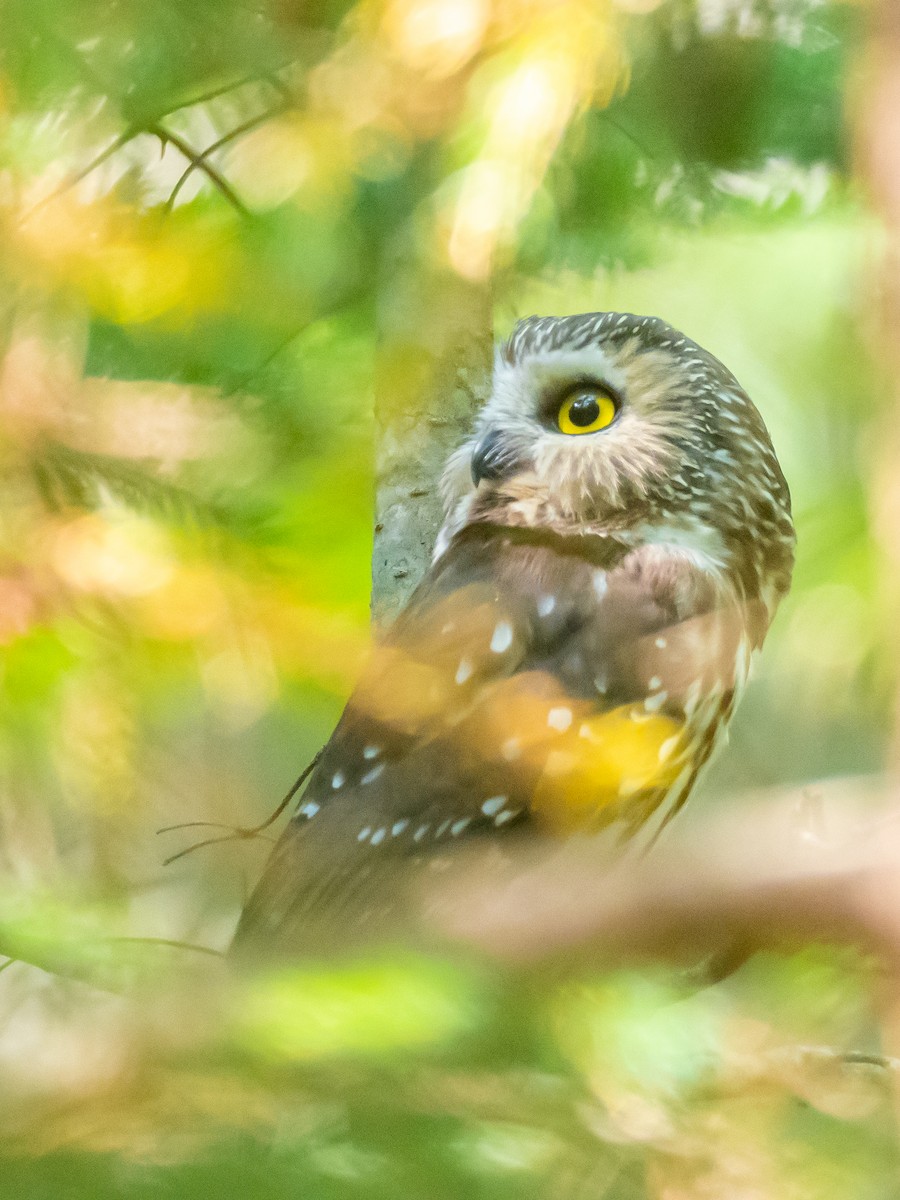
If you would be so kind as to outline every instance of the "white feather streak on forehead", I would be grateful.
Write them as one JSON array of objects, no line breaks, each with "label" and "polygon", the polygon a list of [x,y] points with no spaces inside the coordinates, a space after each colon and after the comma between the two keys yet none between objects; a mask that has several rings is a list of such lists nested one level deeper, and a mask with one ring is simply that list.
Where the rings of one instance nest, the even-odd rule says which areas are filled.
[{"label": "white feather streak on forehead", "polygon": [[546,388],[571,383],[575,385],[585,377],[607,385],[614,391],[625,391],[627,379],[617,363],[617,354],[598,345],[580,350],[545,351],[528,355],[516,364],[501,363],[495,372],[493,391],[479,417],[479,428],[486,428],[499,421],[512,420],[519,422],[530,419],[543,430],[538,421],[537,407],[542,393]]}]

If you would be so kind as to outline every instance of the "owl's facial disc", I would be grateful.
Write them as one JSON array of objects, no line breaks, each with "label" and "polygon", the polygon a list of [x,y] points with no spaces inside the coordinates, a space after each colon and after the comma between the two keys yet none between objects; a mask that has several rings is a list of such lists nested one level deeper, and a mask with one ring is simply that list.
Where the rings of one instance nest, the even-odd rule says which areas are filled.
[{"label": "owl's facial disc", "polygon": [[[583,381],[552,388],[545,397],[536,416],[537,421],[549,431],[564,434],[567,438],[599,433],[611,426],[619,415],[621,403],[606,385]],[[533,467],[533,463],[523,447],[517,446],[517,438],[508,431],[493,426],[483,432],[472,453],[471,464],[472,479],[476,487],[483,480],[497,482],[512,475],[523,468]]]}]

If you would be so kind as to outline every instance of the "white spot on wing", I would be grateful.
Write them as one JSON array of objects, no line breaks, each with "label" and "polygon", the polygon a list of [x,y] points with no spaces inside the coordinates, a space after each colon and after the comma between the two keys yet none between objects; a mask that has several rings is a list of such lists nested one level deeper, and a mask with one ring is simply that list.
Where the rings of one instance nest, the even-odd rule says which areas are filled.
[{"label": "white spot on wing", "polygon": [[499,826],[513,819],[517,814],[518,810],[510,810],[508,809],[501,812],[495,817],[494,822],[495,826]]},{"label": "white spot on wing", "polygon": [[547,726],[563,733],[571,726],[573,719],[573,714],[571,709],[567,707],[555,707],[548,712],[547,721]]},{"label": "white spot on wing", "polygon": [[507,795],[497,795],[484,801],[481,806],[481,811],[488,816],[494,816],[502,809],[507,799]]},{"label": "white spot on wing", "polygon": [[357,836],[357,840],[361,842],[366,840],[370,835],[372,831],[370,826],[366,826],[361,830]]},{"label": "white spot on wing", "polygon": [[360,781],[361,785],[366,785],[376,780],[384,771],[384,764],[378,764],[365,774],[362,777]]},{"label": "white spot on wing", "polygon": [[377,757],[380,752],[380,747],[376,745],[367,745],[363,751],[363,757],[366,759],[372,759]]},{"label": "white spot on wing", "polygon": [[501,746],[501,753],[504,759],[508,761],[512,761],[521,756],[521,745],[519,739],[515,737],[510,737],[503,742]]},{"label": "white spot on wing", "polygon": [[547,617],[552,613],[556,605],[556,598],[552,595],[542,595],[537,602],[537,612],[540,617]]},{"label": "white spot on wing", "polygon": [[450,828],[450,831],[453,836],[458,836],[471,822],[471,817],[466,817],[458,820],[453,823]]},{"label": "white spot on wing", "polygon": [[593,572],[592,584],[595,594],[598,599],[603,599],[607,592],[608,588],[607,572],[598,569]]},{"label": "white spot on wing", "polygon": [[665,691],[659,691],[644,701],[644,707],[647,712],[657,712],[664,706],[669,694]]},{"label": "white spot on wing", "polygon": [[382,826],[371,835],[371,845],[378,845],[385,839],[386,833],[386,829]]},{"label": "white spot on wing", "polygon": [[676,749],[680,741],[680,735],[676,734],[662,743],[659,749],[658,756],[658,760],[660,764],[664,764],[672,755]]},{"label": "white spot on wing", "polygon": [[337,771],[332,778],[331,785],[334,790],[340,789],[343,785],[345,781],[345,776],[343,771]]},{"label": "white spot on wing", "polygon": [[409,825],[409,819],[402,819],[394,823],[391,832],[393,837],[396,837],[403,833]]},{"label": "white spot on wing", "polygon": [[508,621],[502,620],[496,624],[490,644],[491,651],[495,653],[503,653],[511,646],[513,639],[513,632],[512,627]]},{"label": "white spot on wing", "polygon": [[320,810],[320,805],[313,801],[308,801],[299,809],[299,814],[305,816],[309,819],[316,815]]},{"label": "white spot on wing", "polygon": [[461,685],[467,681],[471,676],[473,672],[472,662],[465,658],[460,661],[455,677],[455,681],[457,685]]}]

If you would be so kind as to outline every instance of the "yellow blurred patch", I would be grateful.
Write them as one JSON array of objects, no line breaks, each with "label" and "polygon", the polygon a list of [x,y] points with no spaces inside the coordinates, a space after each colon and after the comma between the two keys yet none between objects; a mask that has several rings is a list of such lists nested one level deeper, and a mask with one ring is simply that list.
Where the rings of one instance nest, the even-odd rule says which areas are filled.
[{"label": "yellow blurred patch", "polygon": [[229,153],[227,161],[229,179],[237,188],[244,202],[252,209],[263,210],[274,208],[296,196],[302,207],[316,209],[332,205],[349,191],[354,163],[350,138],[346,129],[335,120],[291,114],[270,120],[242,138]]},{"label": "yellow blurred patch", "polygon": [[444,78],[465,66],[479,50],[487,30],[491,14],[490,6],[483,0],[391,0],[385,12],[383,29],[391,50],[404,64],[433,78]]},{"label": "yellow blurred patch", "polygon": [[85,205],[70,190],[31,210],[19,228],[19,245],[27,259],[22,268],[31,280],[38,265],[54,282],[79,292],[96,313],[120,324],[140,323],[157,318],[177,308],[190,312],[219,306],[230,289],[229,249],[217,232],[194,221],[189,226],[174,219],[163,221],[153,214],[140,213],[107,198]]},{"label": "yellow blurred patch", "polygon": [[401,650],[393,647],[380,647],[377,652],[372,668],[364,675],[354,696],[354,703],[380,721],[398,731],[412,736],[420,734],[425,726],[452,711],[451,698],[453,684],[445,672],[411,657]]},{"label": "yellow blurred patch", "polygon": [[666,716],[646,713],[641,704],[620,707],[600,716],[573,724],[548,756],[533,799],[533,811],[557,832],[572,832],[594,825],[610,807],[646,791],[671,786],[683,765],[680,747],[683,725]]},{"label": "yellow blurred patch", "polygon": [[102,514],[88,514],[60,524],[53,533],[49,558],[58,576],[74,589],[110,597],[143,596],[167,584],[173,575],[171,549],[164,532],[152,522],[123,510],[111,510]]}]

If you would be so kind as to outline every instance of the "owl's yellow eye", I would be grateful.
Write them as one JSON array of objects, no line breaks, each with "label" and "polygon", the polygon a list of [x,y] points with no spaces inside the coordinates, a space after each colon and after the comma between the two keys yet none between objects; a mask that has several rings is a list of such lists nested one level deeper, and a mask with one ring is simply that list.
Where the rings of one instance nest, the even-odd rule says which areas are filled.
[{"label": "owl's yellow eye", "polygon": [[594,388],[581,388],[568,396],[563,402],[557,414],[558,429],[564,434],[573,435],[588,434],[604,429],[612,423],[617,411],[614,401],[606,394]]}]

